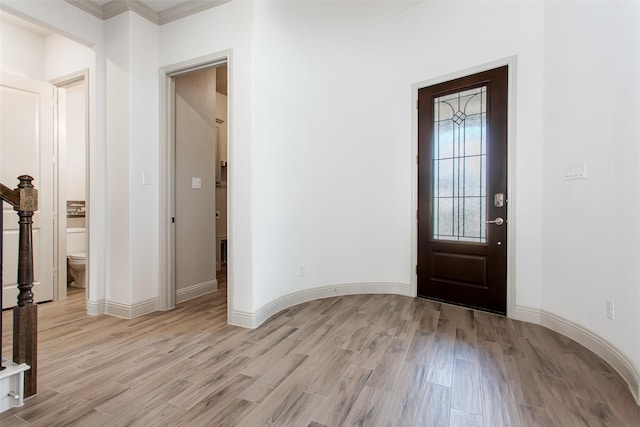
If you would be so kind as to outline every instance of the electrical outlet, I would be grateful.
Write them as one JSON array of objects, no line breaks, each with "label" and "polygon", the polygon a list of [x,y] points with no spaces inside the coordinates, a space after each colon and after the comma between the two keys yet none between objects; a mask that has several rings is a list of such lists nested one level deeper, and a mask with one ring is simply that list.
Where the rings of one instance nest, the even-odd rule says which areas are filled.
[{"label": "electrical outlet", "polygon": [[606,309],[606,315],[610,320],[614,320],[614,313],[615,315],[614,308],[614,302],[610,300],[607,300]]},{"label": "electrical outlet", "polygon": [[306,268],[304,264],[300,264],[298,268],[298,274],[300,277],[304,276],[306,272]]}]

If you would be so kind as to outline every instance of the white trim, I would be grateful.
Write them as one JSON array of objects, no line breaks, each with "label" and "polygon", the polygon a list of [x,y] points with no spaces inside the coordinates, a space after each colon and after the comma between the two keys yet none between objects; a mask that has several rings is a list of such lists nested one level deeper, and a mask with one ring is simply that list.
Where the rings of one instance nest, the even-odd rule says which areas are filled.
[{"label": "white trim", "polygon": [[[8,360],[2,359],[5,369],[0,372],[0,390],[2,390],[3,395],[0,399],[0,413],[4,412],[14,407],[19,407],[23,406],[24,400],[24,372],[30,369],[30,366],[25,363],[17,364]],[[14,398],[11,397],[7,397],[6,392],[14,392]]]},{"label": "white trim", "polygon": [[68,3],[75,6],[99,19],[104,20],[104,16],[103,12],[102,7],[90,1],[74,0],[64,0]]},{"label": "white trim", "polygon": [[95,316],[100,315],[105,313],[105,300],[95,302],[91,301],[87,301],[86,305],[87,309],[87,314]]},{"label": "white trim", "polygon": [[176,304],[180,303],[208,294],[217,290],[218,288],[218,283],[215,279],[213,280],[190,286],[186,288],[176,290],[176,294],[175,298]]},{"label": "white trim", "polygon": [[516,257],[515,223],[516,219],[515,198],[515,173],[516,159],[515,155],[516,141],[515,125],[516,121],[516,75],[517,57],[515,55],[488,63],[412,84],[412,142],[410,163],[412,174],[411,229],[411,262],[409,266],[411,279],[410,284],[411,296],[417,296],[417,276],[416,272],[418,239],[417,232],[417,221],[416,214],[418,206],[417,194],[418,168],[417,162],[418,150],[418,119],[417,102],[419,89],[474,74],[505,66],[509,66],[508,85],[508,119],[507,123],[508,131],[507,151],[508,155],[507,162],[507,189],[508,193],[507,216],[507,315],[510,316],[515,306],[516,287],[515,283]]},{"label": "white trim", "polygon": [[153,299],[131,305],[102,300],[97,302],[87,302],[87,313],[90,315],[96,315],[105,314],[127,319],[131,319],[146,315],[159,310],[159,301],[157,297]]},{"label": "white trim", "polygon": [[174,158],[174,145],[173,141],[174,123],[174,80],[165,72],[161,70],[160,75],[160,97],[161,101],[160,122],[160,138],[161,144],[159,160],[160,180],[159,178],[160,228],[159,238],[160,248],[159,301],[161,310],[168,310],[175,307],[175,276],[174,269],[175,260],[174,243],[175,239],[174,234],[175,227],[172,221],[174,214],[174,199],[173,194],[174,168],[172,163]]},{"label": "white trim", "polygon": [[159,26],[200,12],[223,4],[232,0],[193,0],[179,4],[168,9],[163,10],[157,13]]},{"label": "white trim", "polygon": [[54,158],[53,162],[54,168],[53,180],[54,186],[54,220],[53,224],[54,236],[54,253],[53,300],[67,299],[67,260],[66,237],[67,221],[66,198],[67,191],[65,178],[67,145],[66,140],[66,130],[64,131],[65,137],[61,138],[61,128],[60,123],[67,123],[66,108],[59,108],[66,105],[66,91],[60,91],[61,87],[50,81],[53,85],[53,142]]},{"label": "white trim", "polygon": [[348,284],[325,286],[304,290],[285,295],[267,304],[253,313],[235,310],[229,312],[229,323],[233,325],[249,328],[256,328],[272,316],[281,311],[292,306],[311,301],[326,298],[345,295],[378,294],[394,294],[412,297],[410,285],[406,284],[390,283],[355,283]]},{"label": "white trim", "polygon": [[636,401],[640,406],[640,373],[634,366],[630,359],[604,338],[576,323],[550,312],[532,307],[516,305],[513,311],[513,318],[519,320],[525,321],[541,325],[572,339],[582,345],[602,358],[612,367],[617,371],[627,384]]},{"label": "white trim", "polygon": [[127,0],[126,2],[120,1],[111,1],[103,5],[102,8],[103,20],[107,20],[124,12],[129,11],[135,12],[142,17],[159,26],[158,14],[154,10],[137,0]]},{"label": "white trim", "polygon": [[507,149],[507,243],[507,316],[511,316],[516,306],[516,235],[516,172],[516,149],[517,145],[516,136],[516,130],[517,110],[516,106],[517,86],[517,56],[513,56],[504,60],[506,66],[508,64],[508,92]]},{"label": "white trim", "polygon": [[74,0],[64,0],[68,3],[75,6],[101,20],[106,20],[124,12],[129,11],[135,12],[144,18],[157,25],[162,25],[203,11],[231,1],[232,0],[193,0],[184,2],[164,10],[157,12],[138,0],[117,1],[115,0],[100,6],[90,1]]},{"label": "white trim", "polygon": [[151,313],[158,310],[159,303],[157,298],[155,298],[147,301],[130,305],[121,304],[119,303],[106,301],[104,307],[104,313],[106,314],[124,318],[131,319]]}]

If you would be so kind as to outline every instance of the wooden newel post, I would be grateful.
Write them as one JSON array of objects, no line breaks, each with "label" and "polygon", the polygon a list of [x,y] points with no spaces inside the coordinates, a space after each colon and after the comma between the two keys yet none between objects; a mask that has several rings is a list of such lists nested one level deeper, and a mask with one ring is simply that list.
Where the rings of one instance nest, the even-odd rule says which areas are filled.
[{"label": "wooden newel post", "polygon": [[19,203],[14,209],[18,211],[19,221],[19,248],[18,271],[18,304],[13,310],[14,319],[13,324],[13,358],[15,363],[27,363],[31,369],[25,372],[24,397],[29,397],[37,393],[37,305],[33,304],[33,296],[32,289],[34,280],[33,261],[32,228],[32,222],[33,212],[38,210],[37,191],[32,184],[33,177],[24,175],[19,177],[20,183],[15,191],[20,194]]}]

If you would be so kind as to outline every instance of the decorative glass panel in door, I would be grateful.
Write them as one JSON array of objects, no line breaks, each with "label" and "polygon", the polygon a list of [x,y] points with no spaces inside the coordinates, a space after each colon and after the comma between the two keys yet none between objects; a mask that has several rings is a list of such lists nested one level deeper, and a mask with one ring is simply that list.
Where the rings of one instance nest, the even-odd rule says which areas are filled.
[{"label": "decorative glass panel in door", "polygon": [[433,238],[437,240],[476,242],[486,242],[486,145],[486,110],[487,90],[485,86],[433,98],[434,121],[433,138],[433,198],[432,202]]}]

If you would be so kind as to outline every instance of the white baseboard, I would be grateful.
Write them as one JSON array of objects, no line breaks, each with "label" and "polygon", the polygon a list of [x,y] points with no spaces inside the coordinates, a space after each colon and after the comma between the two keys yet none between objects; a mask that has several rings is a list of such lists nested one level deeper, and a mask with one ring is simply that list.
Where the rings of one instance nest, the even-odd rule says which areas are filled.
[{"label": "white baseboard", "polygon": [[88,301],[86,302],[87,314],[97,316],[105,313],[105,303],[104,299],[99,301]]},{"label": "white baseboard", "polygon": [[195,298],[196,298],[215,291],[218,289],[218,283],[216,279],[213,280],[190,286],[186,288],[176,290],[176,296],[175,300],[176,304]]},{"label": "white baseboard", "polygon": [[279,298],[265,305],[254,313],[247,312],[236,310],[230,310],[228,319],[228,323],[238,326],[249,328],[256,328],[273,315],[285,309],[295,305],[314,300],[344,295],[369,294],[395,294],[411,296],[410,285],[406,284],[388,283],[354,283],[356,284],[333,285],[299,291]]},{"label": "white baseboard", "polygon": [[[159,310],[159,301],[157,298],[132,305],[128,305],[104,300],[96,301],[87,301],[87,314],[92,315],[97,315],[106,314],[129,319],[139,317],[150,313]],[[190,299],[198,297],[217,290],[218,285],[217,280],[213,280],[176,291],[176,303],[184,302]]]},{"label": "white baseboard", "polygon": [[593,332],[575,323],[553,313],[547,311],[525,306],[516,306],[513,312],[513,318],[519,320],[525,321],[541,325],[553,330],[574,340],[604,359],[611,366],[617,371],[627,384],[637,403],[640,405],[640,374],[638,370],[629,359],[614,346],[606,340]]},{"label": "white baseboard", "polygon": [[157,298],[142,302],[130,305],[129,305],[103,300],[96,302],[87,301],[87,314],[94,315],[106,314],[127,319],[131,319],[145,315],[153,312],[159,310],[159,300]]}]

